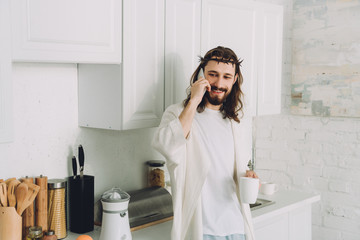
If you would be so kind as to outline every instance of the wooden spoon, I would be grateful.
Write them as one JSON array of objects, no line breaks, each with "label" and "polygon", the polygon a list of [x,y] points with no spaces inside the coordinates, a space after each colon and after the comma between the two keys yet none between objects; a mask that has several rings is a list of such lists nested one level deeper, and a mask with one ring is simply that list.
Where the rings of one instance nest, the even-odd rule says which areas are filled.
[{"label": "wooden spoon", "polygon": [[40,186],[37,185],[29,182],[23,182],[27,184],[28,188],[28,190],[24,200],[23,201],[21,206],[17,208],[17,211],[20,216],[22,215],[23,211],[31,205],[34,201],[40,189]]},{"label": "wooden spoon", "polygon": [[5,181],[6,185],[8,186],[11,181],[16,180],[16,178],[14,177],[12,178],[10,178]]},{"label": "wooden spoon", "polygon": [[3,207],[7,207],[7,187],[6,183],[2,182],[1,184],[0,182],[0,200],[1,204]]},{"label": "wooden spoon", "polygon": [[15,207],[16,205],[16,198],[15,191],[16,187],[20,184],[20,181],[15,179],[16,180],[14,180],[9,183],[8,190],[8,197],[9,207]]},{"label": "wooden spoon", "polygon": [[22,214],[23,204],[26,198],[26,196],[28,192],[28,186],[27,184],[23,182],[18,185],[15,191],[16,198],[17,202],[17,212],[21,217],[20,210],[22,210],[21,212]]}]

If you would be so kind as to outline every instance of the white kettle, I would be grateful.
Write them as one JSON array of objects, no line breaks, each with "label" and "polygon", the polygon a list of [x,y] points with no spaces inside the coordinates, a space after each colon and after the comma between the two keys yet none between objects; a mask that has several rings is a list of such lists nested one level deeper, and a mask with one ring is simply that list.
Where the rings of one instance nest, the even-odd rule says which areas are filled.
[{"label": "white kettle", "polygon": [[112,189],[102,194],[101,200],[103,208],[102,227],[101,229],[100,240],[133,240],[130,232],[130,228],[128,214],[128,206],[130,198],[130,195],[118,188],[112,188]]}]

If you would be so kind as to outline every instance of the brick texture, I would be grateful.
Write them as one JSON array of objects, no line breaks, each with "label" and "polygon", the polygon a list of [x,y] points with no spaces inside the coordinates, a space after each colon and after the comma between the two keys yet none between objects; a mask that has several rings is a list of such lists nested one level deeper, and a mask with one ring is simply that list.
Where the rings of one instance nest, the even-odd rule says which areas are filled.
[{"label": "brick texture", "polygon": [[[278,115],[257,117],[254,128],[256,128],[256,170],[262,180],[276,182],[284,189],[290,189],[321,194],[321,201],[312,206],[313,240],[360,240],[360,118],[326,118],[294,115],[290,115],[292,64],[292,59],[301,57],[293,49],[293,28],[292,21],[296,12],[292,10],[295,4],[298,12],[304,0],[294,0],[290,1],[274,0],[262,0],[262,2],[269,2],[284,5],[284,36],[282,90],[282,114]],[[351,0],[335,5],[336,0],[323,1],[323,5],[330,4],[341,7],[346,5],[340,4],[352,4],[360,15],[360,1]],[[315,16],[309,15],[307,19],[303,18],[303,24]]]}]

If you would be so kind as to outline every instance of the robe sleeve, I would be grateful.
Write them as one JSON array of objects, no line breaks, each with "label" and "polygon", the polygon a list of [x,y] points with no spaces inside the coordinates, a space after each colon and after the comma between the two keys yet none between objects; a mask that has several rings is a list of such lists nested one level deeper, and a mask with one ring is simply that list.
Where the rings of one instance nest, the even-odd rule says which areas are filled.
[{"label": "robe sleeve", "polygon": [[183,130],[179,118],[182,108],[179,104],[177,105],[172,105],[166,109],[164,113],[160,124],[154,135],[154,137],[152,142],[152,146],[164,156],[169,164],[173,164],[178,165],[180,160],[179,156],[183,153],[186,146],[186,140],[183,134]]}]

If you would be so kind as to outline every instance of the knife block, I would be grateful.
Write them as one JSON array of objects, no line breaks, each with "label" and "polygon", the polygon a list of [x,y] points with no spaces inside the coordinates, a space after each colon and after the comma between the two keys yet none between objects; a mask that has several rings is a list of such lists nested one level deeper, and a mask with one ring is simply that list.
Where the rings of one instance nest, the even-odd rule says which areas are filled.
[{"label": "knife block", "polygon": [[21,240],[22,234],[22,217],[18,215],[14,207],[0,207],[0,240]]},{"label": "knife block", "polygon": [[94,230],[94,176],[84,175],[82,179],[78,176],[74,177],[76,178],[70,177],[68,178],[69,194],[69,219],[70,231],[76,233],[85,233]]}]

